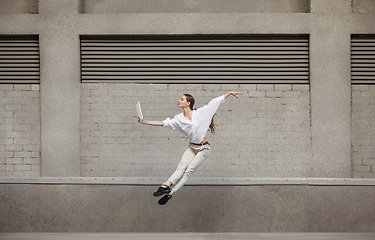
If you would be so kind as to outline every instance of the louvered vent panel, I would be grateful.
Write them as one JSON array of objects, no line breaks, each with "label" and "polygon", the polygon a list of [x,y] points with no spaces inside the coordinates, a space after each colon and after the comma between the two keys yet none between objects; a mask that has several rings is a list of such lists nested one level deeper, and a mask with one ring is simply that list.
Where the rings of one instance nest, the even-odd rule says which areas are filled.
[{"label": "louvered vent panel", "polygon": [[82,82],[115,82],[154,83],[309,83],[309,47],[308,36],[193,36],[182,36],[171,36],[105,37],[97,37],[81,36],[81,71]]},{"label": "louvered vent panel", "polygon": [[37,36],[0,36],[0,83],[10,83],[14,84],[21,83],[40,83],[39,64],[39,41]]},{"label": "louvered vent panel", "polygon": [[375,84],[375,35],[352,35],[351,46],[351,74],[352,84]]}]

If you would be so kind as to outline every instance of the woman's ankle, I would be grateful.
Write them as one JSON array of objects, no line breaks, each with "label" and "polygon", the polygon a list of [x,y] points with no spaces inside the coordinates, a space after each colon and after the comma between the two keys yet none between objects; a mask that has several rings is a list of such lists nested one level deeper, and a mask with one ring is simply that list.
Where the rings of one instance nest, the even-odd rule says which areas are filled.
[{"label": "woman's ankle", "polygon": [[167,181],[162,184],[162,185],[170,187],[172,184],[170,181]]},{"label": "woman's ankle", "polygon": [[166,195],[168,195],[172,196],[175,192],[172,190],[171,191],[171,192]]}]

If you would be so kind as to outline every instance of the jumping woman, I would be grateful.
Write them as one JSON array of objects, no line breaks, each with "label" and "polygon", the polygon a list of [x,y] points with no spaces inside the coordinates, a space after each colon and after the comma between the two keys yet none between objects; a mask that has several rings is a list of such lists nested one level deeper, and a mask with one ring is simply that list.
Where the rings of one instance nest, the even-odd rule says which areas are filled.
[{"label": "jumping woman", "polygon": [[183,94],[178,102],[178,107],[184,111],[177,115],[172,119],[168,118],[163,121],[152,121],[144,120],[140,121],[140,117],[138,115],[138,121],[143,124],[154,126],[163,126],[175,130],[177,130],[186,136],[190,141],[189,145],[182,158],[176,170],[167,181],[163,183],[153,195],[156,197],[164,195],[158,202],[160,205],[164,205],[171,199],[173,194],[179,190],[187,181],[191,174],[203,163],[210,153],[210,145],[205,138],[207,132],[210,127],[211,133],[215,133],[215,126],[213,122],[213,118],[219,106],[224,103],[226,98],[231,95],[240,98],[236,95],[243,93],[230,91],[226,94],[213,99],[206,105],[198,109],[193,108],[195,101],[194,97],[188,94]]}]

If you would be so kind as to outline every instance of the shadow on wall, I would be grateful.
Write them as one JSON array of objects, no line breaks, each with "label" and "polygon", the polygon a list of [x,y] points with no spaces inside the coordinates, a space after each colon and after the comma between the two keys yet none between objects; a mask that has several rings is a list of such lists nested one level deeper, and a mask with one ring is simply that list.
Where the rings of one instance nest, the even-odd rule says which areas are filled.
[{"label": "shadow on wall", "polygon": [[355,13],[359,13],[363,14],[365,13],[370,14],[374,14],[375,12],[375,1],[371,0],[353,0],[351,1],[352,7],[352,12]]},{"label": "shadow on wall", "polygon": [[38,14],[38,0],[1,0],[0,14]]},{"label": "shadow on wall", "polygon": [[[229,1],[225,0],[143,0],[80,0],[79,7],[79,13],[86,14],[136,13],[311,13],[311,0],[233,0]],[[351,4],[352,13],[371,14],[375,14],[375,1],[371,0],[347,0],[347,4]],[[28,0],[31,2],[38,2],[34,0]],[[23,2],[20,0],[16,1],[19,2]]]},{"label": "shadow on wall", "polygon": [[[123,13],[311,13],[311,0],[233,0],[229,1],[225,0],[79,0],[79,7],[78,12],[82,14],[100,14]],[[0,14],[38,14],[38,0],[1,0]],[[351,5],[352,13],[371,14],[375,14],[375,1],[371,0],[348,0],[346,3]]]}]

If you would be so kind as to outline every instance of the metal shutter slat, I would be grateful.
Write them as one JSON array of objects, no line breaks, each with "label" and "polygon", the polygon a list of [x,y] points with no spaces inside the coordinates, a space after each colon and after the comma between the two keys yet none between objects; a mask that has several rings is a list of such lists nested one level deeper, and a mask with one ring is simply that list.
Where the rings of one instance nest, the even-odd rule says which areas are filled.
[{"label": "metal shutter slat", "polygon": [[352,84],[375,84],[375,81],[374,81],[370,79],[353,79],[354,83]]},{"label": "metal shutter slat", "polygon": [[352,56],[356,57],[354,56],[356,55],[370,55],[374,56],[375,52],[375,51],[352,51]]},{"label": "metal shutter slat", "polygon": [[[190,52],[191,51],[229,51],[227,50],[234,51],[278,51],[282,50],[287,51],[306,51],[309,49],[306,47],[272,47],[250,46],[242,46],[238,47],[228,46],[218,47],[210,46],[212,47],[207,46],[203,47],[204,46],[187,46],[183,47],[184,51]],[[166,46],[168,47],[156,47],[158,46],[150,47],[141,47],[143,46],[137,47],[125,46],[117,47],[109,46],[104,48],[108,51],[146,51],[144,52],[153,51],[180,51],[182,47]],[[81,50],[84,51],[98,51],[102,50],[104,46],[98,46],[96,47],[82,47]],[[368,51],[374,51],[370,48],[367,48]],[[23,48],[19,50],[24,50]],[[288,49],[281,49],[286,48]]]},{"label": "metal shutter slat", "polygon": [[374,66],[375,62],[375,59],[365,59],[357,60],[359,59],[355,60],[356,59],[352,60],[352,64],[350,65],[358,67],[364,67],[368,66],[370,67]]},{"label": "metal shutter slat", "polygon": [[363,51],[371,51],[371,52],[375,51],[375,43],[373,44],[357,44],[355,47],[353,44],[351,50],[352,48],[353,53],[357,52],[359,53]]},{"label": "metal shutter slat", "polygon": [[25,63],[27,64],[0,64],[0,68],[9,68],[7,67],[13,68],[11,67],[15,68],[19,68],[18,67],[22,68],[29,67],[35,68],[39,68],[39,64],[29,63]]},{"label": "metal shutter slat", "polygon": [[32,43],[25,42],[21,43],[5,42],[0,42],[0,46],[5,47],[13,47],[11,48],[19,47],[23,48],[28,47],[33,47],[34,49],[37,48],[37,49],[39,48],[39,44],[38,42]]},{"label": "metal shutter slat", "polygon": [[250,72],[252,73],[246,72],[220,72],[216,71],[202,72],[164,72],[160,71],[162,72],[84,72],[83,76],[87,75],[88,76],[167,76],[171,75],[176,76],[206,76],[206,75],[210,76],[214,75],[215,76],[229,76],[227,75],[234,76],[241,76],[239,75],[246,76],[257,76],[255,75],[264,76],[268,76],[272,75],[277,76],[289,76],[298,75],[302,76],[303,75],[307,75],[306,73],[296,72],[291,73],[287,72]]},{"label": "metal shutter slat", "polygon": [[39,68],[20,68],[22,67],[16,68],[1,68],[0,66],[0,72],[17,72],[24,71],[28,72],[26,71],[33,72],[39,72]]},{"label": "metal shutter slat", "polygon": [[81,36],[81,70],[82,82],[176,82],[181,83],[210,82],[217,81],[230,83],[237,82],[247,82],[267,81],[271,83],[291,82],[308,83],[309,79],[309,52],[307,36],[214,36],[202,36],[181,35],[177,36],[121,36],[113,37]]},{"label": "metal shutter slat", "polygon": [[[175,54],[182,55],[193,55],[201,54],[203,53],[200,51],[174,51],[176,52],[168,51],[155,52],[147,51],[82,51],[81,54],[86,55],[86,54],[91,55],[146,55],[177,55]],[[208,51],[204,51],[203,55],[204,54],[211,55],[223,54],[224,56],[225,54],[232,55],[267,55],[280,54],[291,55],[308,54],[308,51],[263,51],[265,52],[259,51],[236,51],[232,52],[224,51],[213,52]],[[362,53],[365,54],[371,54],[369,53]]]},{"label": "metal shutter slat", "polygon": [[353,37],[351,43],[352,41],[352,45],[363,44],[375,43],[375,40],[373,39],[356,39],[354,38],[359,36],[352,35],[355,37]]},{"label": "metal shutter slat", "polygon": [[202,75],[198,78],[195,76],[178,76],[180,77],[172,76],[128,76],[130,75],[124,76],[108,76],[110,75],[100,76],[97,75],[93,76],[82,76],[82,78],[91,79],[127,79],[141,80],[148,79],[175,79],[177,78],[182,80],[184,79],[229,79],[227,80],[234,79],[244,79],[242,80],[251,79],[286,79],[290,80],[295,79],[300,79],[307,80],[309,76],[276,76],[278,77],[272,76],[232,76],[234,75],[226,76],[204,76]]},{"label": "metal shutter slat", "polygon": [[4,75],[0,75],[0,80],[25,80],[29,79],[38,80],[39,78],[39,73],[37,76],[27,75],[22,75],[12,76]]},{"label": "metal shutter slat", "polygon": [[[249,56],[245,55],[241,55],[241,59],[268,59],[271,61],[283,61],[283,59],[295,59],[295,61],[300,61],[300,60],[304,61],[308,60],[308,55],[271,55],[273,56],[265,55],[253,55]],[[81,55],[82,62],[83,61],[88,61],[88,59],[115,59],[113,60],[120,59],[160,59],[160,57],[159,56],[151,55],[136,55],[128,54],[130,55],[117,56],[117,58],[115,58],[111,55],[105,56],[107,55]],[[232,58],[238,59],[238,56],[224,55],[207,55],[201,54],[199,55],[184,55],[185,60],[186,59],[198,59],[202,58],[207,59],[215,58],[221,59],[219,58],[234,59]],[[167,59],[177,59],[181,58],[181,55],[169,55]],[[14,56],[15,58],[19,56]],[[1,59],[1,54],[0,57]]]},{"label": "metal shutter slat", "polygon": [[39,61],[39,55],[27,55],[23,56],[15,55],[1,55],[1,52],[0,55],[0,60],[15,59],[13,60],[22,59],[38,59]]},{"label": "metal shutter slat", "polygon": [[169,63],[167,62],[181,63],[204,62],[211,63],[215,62],[220,63],[226,62],[241,63],[262,63],[267,62],[272,63],[282,63],[286,62],[301,63],[307,63],[309,59],[280,59],[274,60],[276,59],[250,59],[246,58],[246,59],[241,58],[233,59],[234,58],[228,59],[218,58],[212,59],[208,59],[201,57],[203,58],[189,59],[162,59],[158,58],[152,59],[100,59],[82,59],[82,63],[86,63],[90,64],[95,63],[132,63],[153,63],[158,62],[156,63],[164,62]]},{"label": "metal shutter slat", "polygon": [[[156,38],[161,41],[156,42],[159,44],[163,43],[170,44],[198,44],[211,43],[215,44],[238,43],[287,43],[308,43],[308,39],[305,37],[298,39],[294,37],[289,38],[283,36],[281,39],[280,37],[272,38],[267,39],[266,37],[255,38],[253,36],[245,37],[248,39],[242,39],[235,36],[236,40],[226,40],[217,38],[213,40],[209,40],[208,38],[201,38],[198,36],[189,37],[188,35],[184,36],[178,36],[174,39],[172,35],[167,38]],[[131,40],[132,36],[120,36],[123,38],[129,38],[129,40],[119,40],[112,36],[99,36],[97,40],[88,38],[96,38],[93,36],[83,36],[81,39],[81,45],[84,45],[88,43],[104,44],[109,43],[125,43],[144,44],[150,43],[155,44],[155,40],[144,40],[147,38],[153,38],[148,36],[140,36]],[[177,39],[182,37],[186,40]],[[253,37],[254,39],[249,39]]]},{"label": "metal shutter slat", "polygon": [[194,63],[188,62],[190,63],[179,63],[179,62],[172,64],[174,63],[159,63],[153,62],[155,63],[150,63],[144,64],[140,63],[136,64],[137,63],[131,64],[99,64],[101,63],[90,64],[86,63],[82,64],[82,67],[98,67],[102,66],[103,67],[107,66],[116,67],[146,67],[144,68],[151,67],[173,67],[173,66],[177,67],[181,67],[182,65],[186,67],[195,67],[198,65],[204,67],[202,66],[219,67],[226,67],[224,66],[233,67],[288,67],[299,66],[306,67],[309,65],[306,63],[292,63],[288,64],[284,63],[263,63],[255,64],[257,63],[240,64],[236,63],[220,62],[216,62],[215,64],[211,64],[200,62]]},{"label": "metal shutter slat", "polygon": [[375,76],[375,72],[361,72],[359,73],[352,73],[352,77],[362,77],[360,76],[365,77]]},{"label": "metal shutter slat", "polygon": [[38,80],[26,79],[18,79],[20,80],[12,79],[0,79],[0,83],[3,84],[26,84],[24,83],[31,84],[39,84],[40,82],[39,78]]},{"label": "metal shutter slat", "polygon": [[375,81],[368,81],[370,80],[374,80],[374,76],[352,76],[352,79],[355,80],[360,80],[365,81],[366,79],[366,82],[375,83]]},{"label": "metal shutter slat", "polygon": [[371,68],[375,67],[375,64],[355,64],[357,65],[352,64],[352,69],[354,67],[367,68]]},{"label": "metal shutter slat", "polygon": [[16,51],[9,51],[5,52],[0,52],[0,57],[4,57],[7,56],[11,57],[28,56],[32,55],[36,56],[39,56],[39,52],[32,51],[28,52]]},{"label": "metal shutter slat", "polygon": [[[237,79],[236,80],[237,83],[248,84],[268,84],[271,82],[274,84],[308,84],[310,80],[302,80],[290,79],[292,80],[284,79],[264,79],[247,79],[243,80]],[[228,83],[228,79],[199,79],[195,78],[193,79],[189,79],[189,83],[193,84],[198,83],[202,83],[202,81],[209,84],[213,83],[214,84],[226,84]],[[113,83],[123,82],[115,79],[114,80],[108,79],[86,79],[85,78],[84,83],[96,83],[100,82]],[[154,79],[153,78],[152,83],[170,83],[171,81],[172,80],[166,79]],[[142,80],[131,80],[125,81],[125,82],[140,83],[144,83],[145,81],[141,79]],[[174,83],[186,83],[186,80],[182,80],[180,81],[174,81]]]},{"label": "metal shutter slat", "polygon": [[374,68],[358,68],[352,67],[352,71],[355,72],[360,72],[364,71],[371,72],[375,72],[375,66],[374,64]]},{"label": "metal shutter slat", "polygon": [[33,72],[29,71],[25,72],[6,72],[0,71],[2,76],[39,76],[39,72]]},{"label": "metal shutter slat", "polygon": [[24,46],[20,47],[20,46],[15,47],[3,46],[1,43],[0,45],[0,51],[4,53],[8,52],[9,51],[32,51],[36,52],[40,49],[37,47],[22,47]]},{"label": "metal shutter slat", "polygon": [[18,60],[8,59],[0,59],[0,64],[22,64],[35,63],[39,63],[39,60],[31,59],[25,59],[21,60],[17,59]]},{"label": "metal shutter slat", "polygon": [[351,57],[352,63],[359,62],[363,62],[363,61],[367,62],[375,60],[375,55],[353,55],[353,53]]},{"label": "metal shutter slat", "polygon": [[39,39],[38,41],[37,36],[21,36],[3,35],[0,40],[0,44],[3,43],[39,43]]},{"label": "metal shutter slat", "polygon": [[180,47],[207,48],[232,48],[236,47],[245,48],[253,48],[257,47],[266,48],[286,47],[293,48],[298,48],[302,49],[304,48],[308,48],[308,43],[235,43],[234,47],[232,43],[225,44],[219,43],[191,43],[187,44],[179,43],[156,43],[152,44],[148,43],[109,43],[105,44],[89,43],[82,44],[82,46],[86,50],[94,50],[97,48],[104,48],[102,47],[111,48],[152,48],[175,48]]},{"label": "metal shutter slat", "polygon": [[[186,67],[184,68],[176,67],[178,68],[142,68],[102,68],[88,67],[84,67],[86,68],[82,68],[82,69],[84,73],[89,71],[94,72],[116,72],[120,71],[121,72],[130,71],[132,72],[137,71],[141,72],[156,71],[171,71],[169,72],[177,71],[175,72],[183,71],[187,69]],[[278,72],[287,71],[292,71],[299,72],[297,71],[306,72],[307,74],[308,68],[254,68],[220,68],[220,70],[225,71],[240,71],[244,72],[261,71],[280,71]],[[217,68],[188,68],[189,70],[194,71],[217,71]]]}]

